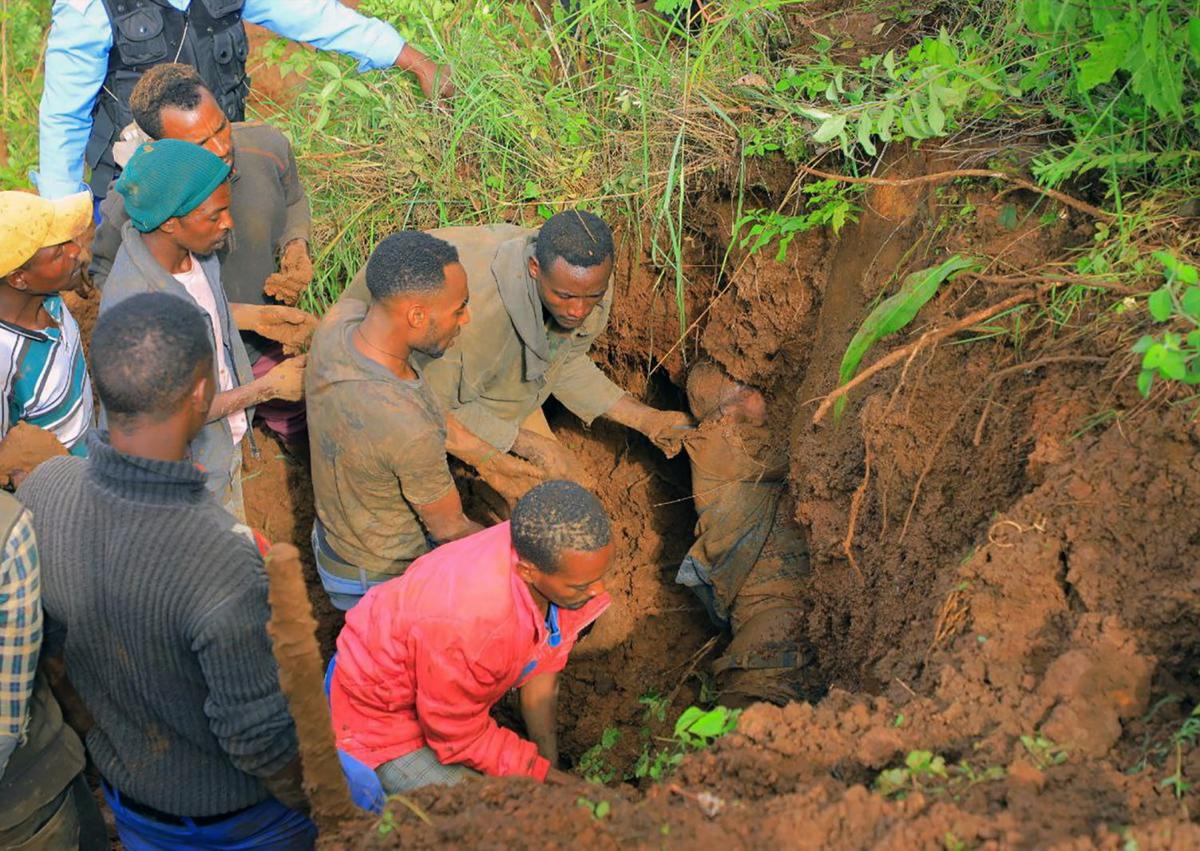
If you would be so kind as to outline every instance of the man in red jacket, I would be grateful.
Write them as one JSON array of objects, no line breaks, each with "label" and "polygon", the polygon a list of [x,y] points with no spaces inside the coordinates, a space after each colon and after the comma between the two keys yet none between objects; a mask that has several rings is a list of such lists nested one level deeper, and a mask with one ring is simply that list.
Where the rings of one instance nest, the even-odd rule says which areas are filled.
[{"label": "man in red jacket", "polygon": [[[611,604],[602,582],[613,557],[609,520],[594,495],[571,481],[550,481],[533,488],[518,502],[509,521],[439,547],[414,561],[402,576],[372,588],[348,614],[340,637],[330,693],[337,748],[374,769],[387,794],[435,783],[453,784],[472,774],[529,776],[542,781],[557,773],[557,679],[579,634]],[[488,711],[512,687],[520,689],[520,707],[531,742],[496,724]]]}]

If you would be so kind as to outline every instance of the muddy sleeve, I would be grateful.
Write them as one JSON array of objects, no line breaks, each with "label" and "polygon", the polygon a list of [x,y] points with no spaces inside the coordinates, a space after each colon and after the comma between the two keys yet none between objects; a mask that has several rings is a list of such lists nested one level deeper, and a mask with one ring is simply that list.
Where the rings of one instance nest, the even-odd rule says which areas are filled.
[{"label": "muddy sleeve", "polygon": [[[412,629],[410,641],[416,677],[416,714],[427,743],[442,764],[462,764],[492,776],[527,776],[543,781],[549,769],[549,762],[539,755],[535,744],[498,725],[490,715],[490,709],[503,695],[509,683],[490,665],[465,652],[456,639],[461,628],[458,624],[426,623]],[[502,641],[484,641],[481,648],[503,655]]]},{"label": "muddy sleeve", "polygon": [[442,357],[425,368],[425,379],[444,406],[469,432],[497,449],[508,452],[518,436],[519,424],[499,417],[489,409],[473,388],[485,385],[487,376],[468,375],[463,363],[463,354],[457,347],[453,347]]},{"label": "muddy sleeve", "polygon": [[290,242],[301,239],[311,243],[311,211],[308,197],[301,183],[293,150],[288,144],[287,155],[287,167],[282,177],[282,181],[286,204],[285,223],[277,250],[281,251]]},{"label": "muddy sleeve", "polygon": [[605,413],[625,394],[624,390],[609,379],[591,359],[587,351],[573,351],[557,372],[552,390],[553,395],[586,424]]},{"label": "muddy sleeve", "polygon": [[248,541],[234,550],[233,556],[253,563],[229,574],[252,575],[251,581],[238,581],[238,589],[199,617],[191,642],[210,693],[204,707],[211,731],[233,763],[241,770],[259,777],[271,776],[283,769],[298,753],[295,729],[279,684],[277,667],[264,626],[268,619],[267,582],[259,557]]},{"label": "muddy sleeve", "polygon": [[408,503],[415,506],[428,505],[443,497],[455,486],[447,464],[444,436],[435,429],[429,428],[397,449],[393,457],[393,471],[399,481],[402,494]]},{"label": "muddy sleeve", "polygon": [[121,243],[121,230],[128,217],[125,212],[122,196],[113,190],[111,184],[108,194],[101,203],[100,209],[102,218],[96,229],[92,246],[92,259],[89,265],[89,273],[95,286],[102,288],[107,278]]}]

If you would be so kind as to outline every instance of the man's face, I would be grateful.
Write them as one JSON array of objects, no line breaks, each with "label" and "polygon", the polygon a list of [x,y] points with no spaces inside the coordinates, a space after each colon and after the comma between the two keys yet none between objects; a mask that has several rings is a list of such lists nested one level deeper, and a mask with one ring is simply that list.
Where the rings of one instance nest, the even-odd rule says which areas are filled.
[{"label": "man's face", "polygon": [[223,183],[201,204],[185,216],[170,219],[163,226],[173,223],[169,231],[177,244],[196,255],[204,256],[212,254],[225,246],[234,223],[229,211],[231,197],[229,180]]},{"label": "man's face", "polygon": [[556,258],[550,268],[542,268],[535,257],[529,259],[529,272],[536,282],[540,299],[546,312],[560,329],[573,330],[580,327],[606,293],[613,266],[611,257],[596,266],[584,267],[572,266],[562,258]]},{"label": "man's face", "polygon": [[460,263],[453,263],[444,267],[445,283],[440,291],[424,301],[424,332],[420,341],[412,346],[414,350],[437,359],[443,355],[460,333],[462,327],[470,321],[468,306],[468,289],[466,271]]},{"label": "man's face", "polygon": [[26,264],[8,275],[9,284],[16,289],[35,295],[47,295],[59,292],[76,290],[81,284],[84,266],[78,245],[74,240],[60,244],[41,248]]},{"label": "man's face", "polygon": [[573,610],[579,609],[605,590],[603,579],[613,560],[614,546],[611,542],[601,549],[590,552],[574,550],[564,550],[560,556],[559,570],[552,574],[547,574],[524,562],[520,562],[522,577],[549,601],[564,609]]},{"label": "man's face", "polygon": [[226,116],[208,90],[201,90],[200,102],[194,110],[183,110],[169,107],[161,110],[160,119],[164,138],[177,139],[199,145],[222,159],[233,167],[233,151],[231,126]]}]

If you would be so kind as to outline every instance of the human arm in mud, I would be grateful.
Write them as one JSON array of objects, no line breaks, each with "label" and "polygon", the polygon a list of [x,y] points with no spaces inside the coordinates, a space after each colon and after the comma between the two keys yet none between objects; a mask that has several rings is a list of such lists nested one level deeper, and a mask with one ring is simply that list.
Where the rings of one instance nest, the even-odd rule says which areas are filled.
[{"label": "human arm in mud", "polygon": [[297,308],[280,305],[255,305],[239,303],[230,303],[230,312],[236,327],[243,331],[251,331],[283,344],[285,355],[291,356],[305,350],[319,322],[315,316]]},{"label": "human arm in mud", "polygon": [[303,777],[301,759],[298,755],[279,771],[272,775],[259,778],[270,793],[274,797],[288,808],[307,814],[310,808],[309,800],[303,789]]},{"label": "human arm in mud", "polygon": [[530,678],[520,689],[519,695],[521,712],[529,738],[537,745],[538,751],[549,763],[552,769],[558,765],[557,722],[557,705],[559,676],[557,672],[537,674]]},{"label": "human arm in mud", "polygon": [[209,411],[208,422],[216,421],[238,410],[249,408],[271,399],[279,399],[287,401],[297,401],[303,398],[303,379],[307,355],[303,355],[283,361],[266,374],[246,384],[215,394]]},{"label": "human arm in mud", "polygon": [[264,286],[264,293],[286,305],[294,306],[312,281],[313,269],[309,248],[311,236],[311,211],[308,197],[300,181],[293,151],[288,147],[288,166],[282,178],[286,208],[284,225],[279,244],[275,246],[280,256],[279,271],[267,277]]},{"label": "human arm in mud", "polygon": [[455,540],[483,530],[483,527],[465,516],[457,488],[453,487],[443,497],[431,503],[413,506],[428,534],[439,544]]},{"label": "human arm in mud", "polygon": [[679,411],[655,409],[635,399],[630,394],[624,394],[603,413],[604,417],[633,429],[645,435],[649,439],[669,458],[677,455],[682,448],[685,437],[695,428],[695,422],[689,414]]},{"label": "human arm in mud", "polygon": [[474,467],[482,479],[510,504],[514,504],[524,493],[543,480],[543,472],[527,461],[492,446],[471,433],[451,414],[446,420],[447,431],[446,452]]}]

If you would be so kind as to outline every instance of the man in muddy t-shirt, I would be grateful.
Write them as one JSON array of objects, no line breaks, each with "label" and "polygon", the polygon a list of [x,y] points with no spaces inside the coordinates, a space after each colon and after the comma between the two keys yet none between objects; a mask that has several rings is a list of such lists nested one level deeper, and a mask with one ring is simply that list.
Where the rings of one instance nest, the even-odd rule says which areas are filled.
[{"label": "man in muddy t-shirt", "polygon": [[384,238],[367,262],[366,281],[370,303],[344,298],[325,316],[311,346],[306,382],[316,513],[312,547],[321,579],[335,607],[347,611],[372,586],[401,574],[411,561],[428,551],[432,545],[460,538],[482,528],[466,518],[445,458],[446,424],[439,402],[409,359],[415,352],[436,360],[447,350],[469,319],[466,275],[453,246],[426,234],[406,230]]},{"label": "man in muddy t-shirt", "polygon": [[[551,434],[540,407],[551,394],[587,424],[601,416],[640,431],[670,456],[678,452],[691,420],[683,412],[658,410],[641,403],[611,381],[588,356],[594,340],[606,327],[612,299],[610,280],[614,263],[612,232],[598,216],[571,209],[551,216],[538,231],[508,225],[444,228],[431,233],[456,247],[468,277],[474,320],[450,354],[425,366],[427,380],[447,408],[451,431],[450,452],[475,467],[486,467],[510,453],[533,463],[543,477],[577,479],[581,469],[578,459]],[[343,297],[361,298],[365,287],[361,272]]]}]

